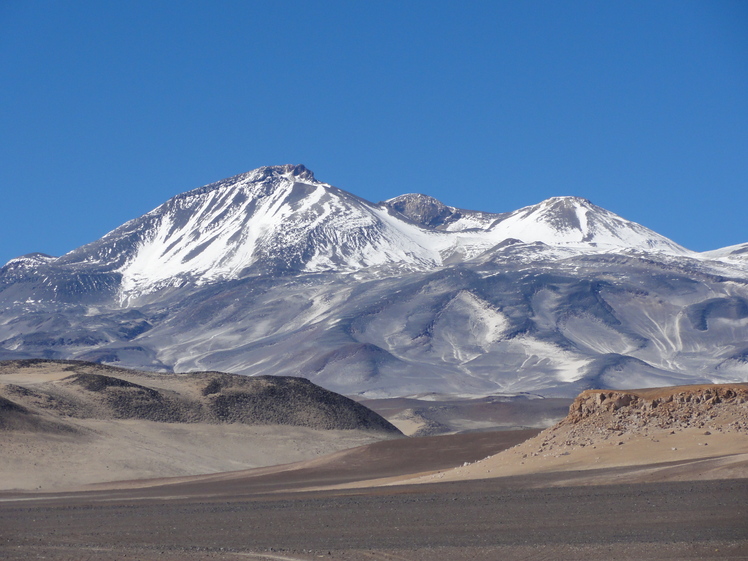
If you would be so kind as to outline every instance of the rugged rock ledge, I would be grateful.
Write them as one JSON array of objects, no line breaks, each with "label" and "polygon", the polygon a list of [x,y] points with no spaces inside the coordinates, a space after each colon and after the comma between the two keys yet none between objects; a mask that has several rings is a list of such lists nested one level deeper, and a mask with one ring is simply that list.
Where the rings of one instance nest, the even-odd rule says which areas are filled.
[{"label": "rugged rock ledge", "polygon": [[450,481],[557,472],[590,472],[590,476],[576,477],[574,484],[598,484],[653,481],[666,481],[748,477],[748,383],[718,385],[699,385],[619,391],[605,390],[585,390],[575,399],[563,420],[530,439],[498,454],[453,470],[424,477],[421,481]]},{"label": "rugged rock ledge", "polygon": [[560,446],[569,447],[583,447],[622,437],[652,436],[663,431],[679,432],[686,429],[703,429],[706,436],[710,433],[737,433],[748,434],[748,384],[726,384],[722,385],[701,385],[621,391],[603,390],[586,390],[575,399],[566,418],[537,437],[540,442],[538,453],[546,453]]},{"label": "rugged rock ledge", "polygon": [[731,416],[737,417],[726,426],[740,430],[748,431],[748,384],[728,384],[730,385],[690,386],[624,391],[596,390],[588,390],[581,393],[570,406],[569,414],[562,424],[578,424],[585,421],[604,420],[616,421],[627,429],[636,428],[643,429],[653,425],[659,428],[674,428],[703,427],[707,422]]}]

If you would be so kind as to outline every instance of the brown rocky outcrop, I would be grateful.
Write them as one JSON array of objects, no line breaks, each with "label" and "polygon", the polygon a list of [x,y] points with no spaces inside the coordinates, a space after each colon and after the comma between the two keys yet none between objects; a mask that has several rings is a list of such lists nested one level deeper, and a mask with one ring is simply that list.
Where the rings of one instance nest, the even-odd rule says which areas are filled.
[{"label": "brown rocky outcrop", "polygon": [[568,415],[561,424],[576,424],[598,420],[613,421],[628,428],[644,428],[651,426],[662,428],[675,428],[702,427],[708,421],[719,418],[735,417],[731,425],[740,430],[748,430],[748,384],[685,386],[624,391],[612,390],[588,390],[581,393],[572,404]]},{"label": "brown rocky outcrop", "polygon": [[748,384],[724,384],[720,385],[701,385],[633,390],[586,390],[575,399],[566,418],[537,436],[538,448],[535,455],[603,444],[623,444],[622,440],[639,437],[655,438],[660,434],[675,433],[688,429],[703,430],[705,435],[712,433],[731,433],[748,435]]},{"label": "brown rocky outcrop", "polygon": [[598,484],[713,479],[718,478],[731,479],[748,477],[748,383],[686,386],[635,390],[585,390],[574,400],[566,417],[560,422],[512,448],[474,463],[453,470],[423,477],[423,481],[448,481],[525,475],[539,473],[567,472],[574,475],[564,476],[563,484]]}]

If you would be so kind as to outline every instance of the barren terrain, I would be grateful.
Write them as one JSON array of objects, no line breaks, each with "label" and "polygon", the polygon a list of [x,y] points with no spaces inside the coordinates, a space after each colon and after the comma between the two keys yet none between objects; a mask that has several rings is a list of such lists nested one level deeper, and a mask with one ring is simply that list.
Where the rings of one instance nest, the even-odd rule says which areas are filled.
[{"label": "barren terrain", "polygon": [[[58,560],[257,559],[294,561],[319,559],[424,561],[429,560],[526,560],[747,559],[748,550],[748,384],[626,391],[592,390],[580,394],[564,420],[545,430],[483,431],[419,438],[383,438],[361,446],[295,462],[253,469],[103,483],[61,491],[0,491],[0,559],[15,560],[41,558]],[[332,430],[326,442],[314,428],[288,427],[298,431],[294,447],[346,445],[338,437],[358,431]],[[279,438],[276,425],[207,424],[207,430],[237,431],[234,444],[244,438],[242,430],[265,431],[268,444]],[[217,444],[219,433],[207,435],[198,445],[216,447],[204,456],[230,452],[231,444]],[[130,427],[157,421],[109,419],[114,426]],[[160,445],[181,447],[184,443],[167,431]],[[109,428],[117,443],[134,439],[135,431],[118,433]],[[20,419],[13,407],[5,418]]]},{"label": "barren terrain", "polygon": [[408,486],[395,486],[339,491],[296,492],[293,480],[286,491],[281,475],[276,473],[273,485],[263,485],[260,478],[233,478],[169,483],[158,486],[0,499],[1,558],[11,560],[42,558],[59,560],[256,559],[297,561],[314,559],[427,561],[436,560],[502,560],[551,559],[555,560],[738,559],[748,558],[748,485],[746,479],[593,486],[553,486],[559,481],[551,474]]},{"label": "barren terrain", "polygon": [[494,396],[479,398],[469,398],[454,396],[429,394],[423,396],[407,398],[366,399],[359,402],[382,415],[408,436],[427,436],[441,434],[487,430],[512,430],[528,428],[548,428],[566,416],[572,399],[562,398],[542,398],[538,396],[521,395],[515,396]]},{"label": "barren terrain", "polygon": [[703,385],[628,391],[590,390],[582,393],[571,406],[569,415],[558,424],[516,447],[478,462],[425,478],[425,482],[435,479],[449,481],[527,474],[610,468],[626,468],[626,472],[599,476],[591,472],[585,483],[631,482],[731,478],[748,478],[748,384],[728,384],[724,385]]},{"label": "barren terrain", "polygon": [[258,379],[215,373],[180,375],[151,374],[87,363],[31,360],[0,362],[0,489],[62,489],[103,482],[222,472],[294,462],[402,435],[382,418],[350,400],[299,379]]}]

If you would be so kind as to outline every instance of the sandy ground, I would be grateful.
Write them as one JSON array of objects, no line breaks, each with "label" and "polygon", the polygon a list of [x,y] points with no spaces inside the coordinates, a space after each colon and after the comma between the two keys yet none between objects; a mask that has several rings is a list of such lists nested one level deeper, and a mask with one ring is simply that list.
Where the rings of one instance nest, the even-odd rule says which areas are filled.
[{"label": "sandy ground", "polygon": [[376,477],[410,477],[415,473],[432,473],[481,459],[507,449],[537,434],[537,430],[505,431],[494,433],[478,433],[463,435],[444,435],[411,439],[395,439],[380,441],[307,460],[259,468],[194,475],[123,480],[81,485],[77,488],[20,489],[0,491],[0,501],[10,499],[38,499],[76,492],[95,491],[97,497],[108,497],[111,491],[116,497],[122,489],[129,497],[149,498],[154,492],[161,496],[163,487],[168,495],[178,488],[183,495],[198,496],[203,488],[210,489],[219,482],[224,491],[229,486],[233,486],[239,494],[249,489],[254,493],[296,491],[334,487],[343,484],[352,484]]},{"label": "sandy ground", "polygon": [[[57,478],[58,490],[0,491],[0,559],[102,560],[253,559],[296,561],[317,559],[364,560],[528,560],[748,559],[748,434],[744,433],[745,408],[712,401],[702,412],[690,406],[687,419],[660,426],[667,406],[657,406],[657,424],[646,419],[647,408],[622,406],[582,422],[565,422],[546,430],[481,432],[419,438],[382,440],[293,463],[230,472],[210,462],[230,461],[279,461],[279,454],[318,454],[331,447],[355,445],[355,431],[328,431],[329,440],[307,428],[280,434],[276,427],[99,421],[68,442],[63,435],[20,435],[4,442],[0,474],[27,480],[28,487],[35,477]],[[115,460],[118,475],[132,469],[133,480],[71,488],[101,474]],[[76,453],[98,458],[76,475]],[[34,437],[60,439],[33,450]],[[166,464],[179,466],[178,477],[163,477]],[[158,479],[138,479],[143,469],[161,473]],[[188,475],[198,468],[217,471],[206,475]],[[25,454],[23,463],[11,464]]]},{"label": "sandy ground", "polygon": [[[240,416],[241,422],[224,422],[212,417],[206,390],[211,375],[167,375],[117,369],[94,364],[40,361],[0,362],[0,489],[32,489],[45,491],[120,480],[134,480],[226,472],[302,461],[386,439],[402,437],[397,431],[343,429],[335,423],[335,414],[344,414],[351,409],[347,403],[336,403],[327,418],[313,407],[331,396],[322,389],[317,401],[309,406],[302,401],[277,400],[292,414],[308,414],[303,420],[308,424],[255,424]],[[228,413],[254,407],[260,410],[272,409],[260,398],[246,392],[223,408]],[[208,394],[228,398],[238,395],[219,387]],[[83,383],[77,383],[78,376],[88,376]],[[328,430],[314,424],[321,420]],[[173,416],[164,419],[162,409]],[[306,395],[304,386],[295,393]],[[363,409],[358,405],[342,398],[356,408]],[[107,383],[85,385],[102,380]],[[121,379],[132,384],[120,385]],[[237,377],[243,383],[250,379]]]},{"label": "sandy ground", "polygon": [[[497,458],[537,442],[537,432],[502,431],[384,441],[299,463],[231,473],[131,482],[58,493],[0,492],[0,559],[11,561],[42,558],[56,560],[153,560],[254,559],[297,561],[318,559],[426,561],[439,560],[619,560],[664,559],[673,560],[748,559],[748,479],[719,479],[708,481],[659,481],[646,472],[647,464],[575,470],[570,463],[562,470],[544,469],[531,474],[415,485],[368,486],[364,482],[383,476],[405,481],[415,472],[429,474],[474,468],[483,458]],[[692,460],[677,461],[685,480],[699,477]],[[593,485],[622,479],[630,483]]]},{"label": "sandy ground", "polygon": [[[274,474],[275,486],[263,485],[263,477],[254,477],[180,482],[145,488],[5,498],[0,501],[0,559],[9,560],[44,558],[58,560],[268,559],[294,561],[319,559],[424,561],[439,560],[530,560],[747,559],[748,551],[748,479],[593,486],[556,486],[555,473],[446,483],[336,491],[300,492],[292,490],[318,480],[312,469],[305,474],[312,480],[283,481],[283,473]],[[425,460],[429,454],[421,448],[420,457]],[[335,477],[328,465],[328,477]]]},{"label": "sandy ground", "polygon": [[524,428],[545,428],[554,424],[567,415],[569,406],[573,400],[562,398],[544,398],[516,396],[494,396],[479,398],[468,398],[445,395],[430,394],[421,398],[360,399],[360,403],[375,411],[386,418],[407,436],[423,436],[485,430],[514,430]]},{"label": "sandy ground", "polygon": [[553,472],[588,471],[620,467],[639,468],[627,470],[625,477],[619,473],[609,474],[605,477],[592,475],[584,482],[600,484],[629,481],[685,480],[748,477],[748,434],[716,433],[706,435],[704,429],[687,429],[673,434],[667,430],[652,433],[647,437],[624,435],[597,445],[578,447],[566,447],[552,451],[546,451],[541,438],[530,440],[498,455],[447,471],[420,478],[421,482],[442,481],[454,481]]},{"label": "sandy ground", "polygon": [[91,483],[223,472],[296,462],[379,441],[382,436],[363,431],[345,430],[325,431],[299,427],[277,426],[250,426],[239,424],[160,423],[140,420],[76,420],[76,425],[85,430],[84,434],[46,434],[17,432],[0,434],[0,489],[39,489],[46,490],[76,487]]}]

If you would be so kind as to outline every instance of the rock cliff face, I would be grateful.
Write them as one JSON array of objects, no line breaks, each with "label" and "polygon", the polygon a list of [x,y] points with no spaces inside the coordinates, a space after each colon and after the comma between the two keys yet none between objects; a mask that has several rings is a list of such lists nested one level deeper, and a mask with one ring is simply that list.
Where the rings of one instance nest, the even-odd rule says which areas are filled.
[{"label": "rock cliff face", "polygon": [[748,384],[698,385],[623,391],[588,390],[581,393],[573,402],[566,418],[532,438],[498,454],[450,471],[428,476],[422,481],[447,481],[558,472],[574,473],[565,482],[573,484],[598,484],[748,477]]},{"label": "rock cliff face", "polygon": [[748,436],[748,384],[726,384],[722,385],[700,385],[625,391],[589,390],[582,392],[572,403],[568,416],[557,425],[545,431],[538,436],[540,447],[537,453],[559,452],[563,447],[567,449],[604,444],[617,444],[621,438],[627,439],[641,437],[655,438],[659,435],[678,433],[687,429],[701,430],[705,436],[715,433],[740,433]]},{"label": "rock cliff face", "polygon": [[[685,386],[670,388],[656,388],[644,390],[621,391],[589,390],[582,392],[571,405],[569,414],[562,424],[571,425],[582,425],[605,426],[610,430],[623,430],[655,428],[701,428],[709,424],[715,425],[715,429],[733,428],[737,430],[748,430],[748,384],[731,384],[729,385]],[[726,427],[721,426],[729,420]]]}]

